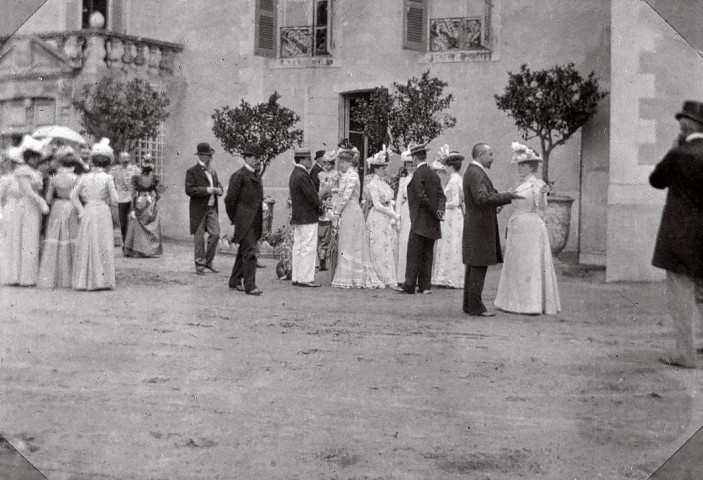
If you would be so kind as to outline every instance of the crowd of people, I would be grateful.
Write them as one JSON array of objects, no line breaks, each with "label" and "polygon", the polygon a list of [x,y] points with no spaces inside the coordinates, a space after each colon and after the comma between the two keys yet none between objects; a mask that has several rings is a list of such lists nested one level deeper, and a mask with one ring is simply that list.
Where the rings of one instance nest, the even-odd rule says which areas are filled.
[{"label": "crowd of people", "polygon": [[[517,164],[519,180],[509,191],[498,193],[486,174],[494,159],[490,145],[479,143],[473,149],[471,162],[462,178],[460,172],[465,157],[445,145],[439,150],[436,160],[429,164],[427,145],[412,145],[402,155],[402,176],[397,183],[397,192],[391,186],[389,170],[391,152],[385,148],[366,160],[365,168],[360,168],[360,152],[345,140],[333,151],[318,150],[313,158],[310,149],[296,149],[293,156],[294,164],[289,181],[291,216],[277,270],[278,277],[300,287],[319,287],[315,271],[331,270],[331,286],[338,288],[387,288],[408,294],[430,294],[433,286],[464,289],[464,312],[470,315],[491,315],[481,298],[487,266],[502,262],[497,219],[497,213],[503,205],[513,203],[515,211],[508,225],[506,258],[495,306],[504,311],[529,314],[557,313],[561,308],[546,228],[542,219],[546,206],[547,186],[533,174],[542,160],[532,149],[518,143],[513,144],[513,162]],[[257,261],[263,231],[264,191],[259,172],[263,152],[258,144],[250,144],[241,152],[245,165],[231,176],[224,200],[227,214],[234,228],[231,241],[239,246],[229,282],[230,288],[257,296],[263,293],[256,283]],[[195,273],[218,272],[212,264],[221,230],[217,221],[219,197],[225,193],[212,166],[213,150],[206,142],[197,146],[198,164],[187,170],[185,188],[190,199],[190,229],[194,237]],[[366,172],[363,184],[359,172]]]},{"label": "crowd of people", "polygon": [[124,256],[159,256],[162,250],[158,200],[163,188],[154,172],[154,165],[148,153],[143,157],[140,168],[134,165],[128,152],[121,152],[119,164],[114,164],[114,153],[106,137],[90,147],[85,146],[78,151],[65,143],[50,137],[39,139],[26,135],[13,138],[13,143],[2,155],[0,166],[0,284],[46,288],[72,288],[78,290],[99,290],[115,288],[115,226],[120,230]]}]

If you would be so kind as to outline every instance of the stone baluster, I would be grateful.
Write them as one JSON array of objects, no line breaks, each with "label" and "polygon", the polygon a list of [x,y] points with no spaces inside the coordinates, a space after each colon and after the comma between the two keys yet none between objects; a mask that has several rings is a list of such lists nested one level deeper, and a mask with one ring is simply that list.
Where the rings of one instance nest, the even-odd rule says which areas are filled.
[{"label": "stone baluster", "polygon": [[107,63],[109,68],[119,68],[119,64],[122,60],[122,57],[124,53],[124,47],[123,43],[121,39],[116,37],[111,37],[108,41]]},{"label": "stone baluster", "polygon": [[88,73],[96,73],[105,66],[106,51],[105,46],[105,37],[93,34],[88,36],[86,40],[86,45],[84,65],[84,71]]},{"label": "stone baluster", "polygon": [[171,74],[173,73],[174,67],[174,52],[170,49],[165,47],[161,49],[161,60],[159,65],[160,69]]},{"label": "stone baluster", "polygon": [[123,54],[121,58],[122,62],[124,66],[129,67],[133,62],[135,56],[134,49],[134,43],[126,39],[123,43]]},{"label": "stone baluster", "polygon": [[138,67],[142,67],[147,64],[147,59],[145,53],[146,45],[142,43],[136,43],[136,55],[134,59],[134,64]]},{"label": "stone baluster", "polygon": [[150,45],[149,50],[148,66],[151,71],[158,73],[158,72],[162,58],[162,49],[157,45]]},{"label": "stone baluster", "polygon": [[69,58],[76,67],[82,66],[83,60],[83,46],[85,39],[82,38],[75,34],[70,34],[65,40],[63,47],[63,51]]}]

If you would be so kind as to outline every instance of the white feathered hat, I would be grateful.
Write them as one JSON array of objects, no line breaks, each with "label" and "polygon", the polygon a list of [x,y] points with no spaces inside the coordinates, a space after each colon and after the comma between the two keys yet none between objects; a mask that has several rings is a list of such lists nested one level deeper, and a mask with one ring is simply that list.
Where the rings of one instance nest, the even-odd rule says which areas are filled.
[{"label": "white feathered hat", "polygon": [[104,137],[102,139],[91,147],[91,157],[98,156],[103,156],[108,157],[112,162],[114,159],[114,153],[113,149],[109,146],[110,140]]},{"label": "white feathered hat", "polygon": [[520,163],[528,161],[536,161],[540,162],[544,160],[533,150],[528,147],[517,142],[513,142],[511,145],[513,152],[511,163]]}]

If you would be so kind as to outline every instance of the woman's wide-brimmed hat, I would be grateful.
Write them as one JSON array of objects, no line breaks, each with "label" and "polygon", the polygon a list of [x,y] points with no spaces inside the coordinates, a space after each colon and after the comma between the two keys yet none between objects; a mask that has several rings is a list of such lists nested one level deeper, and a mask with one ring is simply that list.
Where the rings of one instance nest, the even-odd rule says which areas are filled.
[{"label": "woman's wide-brimmed hat", "polygon": [[523,162],[534,161],[540,162],[544,160],[535,152],[535,151],[528,147],[517,142],[513,142],[511,146],[513,153],[511,160],[511,163],[516,163],[518,164]]},{"label": "woman's wide-brimmed hat", "polygon": [[22,154],[27,151],[33,152],[43,157],[47,157],[47,150],[48,144],[53,140],[50,137],[39,140],[32,137],[28,135],[24,135],[21,143],[18,148],[19,148]]},{"label": "woman's wide-brimmed hat", "polygon": [[142,168],[154,168],[154,164],[152,156],[150,153],[145,153],[142,158],[141,163]]},{"label": "woman's wide-brimmed hat", "polygon": [[341,161],[352,161],[356,157],[360,156],[359,150],[354,147],[350,148],[340,148],[337,154],[337,158]]},{"label": "woman's wide-brimmed hat", "polygon": [[334,149],[333,151],[326,152],[319,161],[322,164],[334,164],[337,158],[337,153]]},{"label": "woman's wide-brimmed hat", "polygon": [[14,163],[19,164],[23,164],[24,160],[22,156],[22,149],[18,146],[14,147],[10,147],[4,152],[3,156],[8,160]]},{"label": "woman's wide-brimmed hat", "polygon": [[367,164],[370,166],[385,166],[389,165],[390,161],[390,157],[389,152],[386,146],[387,145],[383,145],[383,149],[367,159]]},{"label": "woman's wide-brimmed hat", "polygon": [[445,165],[449,160],[462,162],[466,158],[455,150],[451,150],[447,143],[440,148],[438,154],[437,159]]}]

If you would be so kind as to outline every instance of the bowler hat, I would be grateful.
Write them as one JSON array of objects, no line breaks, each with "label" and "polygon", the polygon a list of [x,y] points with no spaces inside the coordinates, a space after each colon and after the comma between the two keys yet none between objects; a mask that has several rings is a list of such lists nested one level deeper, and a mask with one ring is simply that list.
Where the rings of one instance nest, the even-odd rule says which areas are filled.
[{"label": "bowler hat", "polygon": [[703,103],[695,101],[685,101],[683,104],[682,111],[676,114],[675,118],[678,120],[681,118],[687,118],[692,120],[698,123],[703,124]]},{"label": "bowler hat", "polygon": [[315,160],[321,159],[325,154],[326,153],[325,150],[317,150],[315,154]]},{"label": "bowler hat", "polygon": [[262,155],[263,153],[262,149],[259,144],[253,143],[249,144],[247,144],[242,151],[242,155],[245,156],[253,156],[258,157]]},{"label": "bowler hat", "polygon": [[196,155],[211,155],[216,151],[212,148],[211,148],[209,142],[202,142],[197,145],[197,150]]},{"label": "bowler hat", "polygon": [[311,157],[311,153],[310,149],[306,148],[296,148],[294,154],[294,158],[296,159],[309,158]]},{"label": "bowler hat", "polygon": [[411,155],[415,155],[427,151],[427,144],[421,144],[410,147],[410,151]]}]

